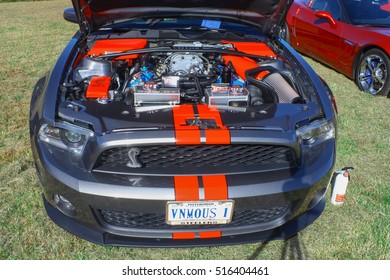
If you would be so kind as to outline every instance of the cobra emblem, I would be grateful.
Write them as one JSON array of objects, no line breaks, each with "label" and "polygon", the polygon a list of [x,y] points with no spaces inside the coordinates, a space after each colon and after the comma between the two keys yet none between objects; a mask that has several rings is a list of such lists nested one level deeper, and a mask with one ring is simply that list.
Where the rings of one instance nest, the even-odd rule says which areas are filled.
[{"label": "cobra emblem", "polygon": [[129,162],[127,164],[128,167],[133,168],[138,168],[142,167],[141,163],[139,161],[137,156],[140,154],[140,149],[133,147],[131,148],[130,148],[128,152]]}]

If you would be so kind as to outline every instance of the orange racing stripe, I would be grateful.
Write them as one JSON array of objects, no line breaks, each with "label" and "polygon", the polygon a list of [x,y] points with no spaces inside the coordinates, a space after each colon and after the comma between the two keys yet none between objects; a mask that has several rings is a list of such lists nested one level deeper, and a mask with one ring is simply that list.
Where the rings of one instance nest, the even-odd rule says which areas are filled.
[{"label": "orange racing stripe", "polygon": [[212,231],[208,232],[200,232],[199,235],[200,238],[218,238],[222,236],[222,235],[221,231]]},{"label": "orange racing stripe", "polygon": [[202,178],[204,189],[205,200],[224,200],[228,199],[228,188],[227,184],[226,177],[225,175],[212,175],[210,176],[202,176]]},{"label": "orange racing stripe", "polygon": [[[200,194],[199,189],[198,176],[174,176],[174,185],[175,189],[176,201],[199,201]],[[204,200],[224,200],[228,199],[228,188],[226,179],[226,175],[208,175],[206,176],[202,176],[202,180],[204,189]],[[207,238],[219,238],[223,235],[221,231],[209,231],[207,232],[199,232],[199,236],[197,237],[195,232],[172,232],[172,239],[184,239]]]},{"label": "orange racing stripe", "polygon": [[175,239],[195,239],[195,232],[176,232],[172,233],[172,238]]},{"label": "orange racing stripe", "polygon": [[[197,145],[201,144],[201,132],[198,126],[191,126],[187,125],[187,120],[191,120],[195,119],[195,114],[192,105],[181,105],[173,108],[173,113],[175,132],[176,145]],[[222,119],[219,111],[216,106],[201,105],[197,105],[197,109],[199,114],[199,120],[214,120],[216,124],[217,128],[215,129],[204,129],[205,137],[205,144],[209,145],[216,144],[230,144],[230,132],[228,128],[223,125]]]},{"label": "orange racing stripe", "polygon": [[219,111],[216,106],[200,105],[196,105],[198,110],[200,119],[211,119],[216,121],[217,129],[205,129],[206,140],[206,144],[230,144],[230,132],[227,127],[223,125],[222,119]]},{"label": "orange racing stripe", "polygon": [[[196,233],[194,232],[175,232],[173,233],[172,234],[172,238],[176,240],[183,239],[195,239],[196,237]],[[199,238],[203,239],[206,238],[220,238],[222,235],[221,231],[211,231],[207,232],[199,232]]]},{"label": "orange racing stripe", "polygon": [[[199,200],[199,191],[198,176],[174,176],[174,185],[175,191],[176,201],[195,201]],[[195,239],[195,232],[172,232],[172,238],[177,240],[178,239]]]},{"label": "orange racing stripe", "polygon": [[183,145],[200,144],[200,140],[201,136],[199,128],[196,126],[188,126],[186,122],[187,119],[195,119],[194,111],[192,105],[181,105],[173,108],[173,114],[175,131],[176,145]]},{"label": "orange racing stripe", "polygon": [[[198,176],[174,176],[174,184],[176,201],[198,201],[200,196],[199,195],[199,191]],[[204,200],[224,200],[228,199],[228,187],[225,175],[205,175],[207,176],[202,176],[202,180],[204,189]]]},{"label": "orange racing stripe", "polygon": [[[176,143],[178,145],[201,144],[201,132],[197,126],[187,126],[187,120],[195,119],[195,114],[192,105],[183,105],[173,108],[173,112]],[[217,107],[204,105],[197,105],[200,120],[214,120],[217,127],[216,129],[205,129],[206,144],[230,144],[230,133],[226,126],[223,125],[222,119]],[[199,189],[198,176],[174,176],[174,183],[176,201],[198,201],[200,196]],[[204,190],[205,200],[223,200],[228,198],[228,189],[225,175],[213,175],[211,176],[203,176],[202,179]],[[214,231],[210,232],[199,232],[198,238],[195,232],[176,232],[172,233],[172,238],[177,239],[213,238],[218,238],[222,236],[221,231]]]},{"label": "orange racing stripe", "polygon": [[199,190],[198,177],[196,176],[175,176],[174,179],[174,184],[176,201],[195,201],[199,200]]}]

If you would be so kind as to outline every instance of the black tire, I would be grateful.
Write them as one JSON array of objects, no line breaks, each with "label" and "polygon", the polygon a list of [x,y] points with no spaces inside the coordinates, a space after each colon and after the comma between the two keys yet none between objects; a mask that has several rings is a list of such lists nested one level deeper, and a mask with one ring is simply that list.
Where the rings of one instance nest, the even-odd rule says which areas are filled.
[{"label": "black tire", "polygon": [[390,96],[390,60],[387,54],[382,51],[378,49],[371,49],[362,55],[356,67],[355,72],[355,82],[359,88],[363,91],[373,95],[386,95]]}]

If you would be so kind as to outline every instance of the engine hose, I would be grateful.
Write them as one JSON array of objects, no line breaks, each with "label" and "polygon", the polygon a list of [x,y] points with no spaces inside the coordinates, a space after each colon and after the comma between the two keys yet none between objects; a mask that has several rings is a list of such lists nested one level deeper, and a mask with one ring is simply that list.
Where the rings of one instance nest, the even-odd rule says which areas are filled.
[{"label": "engine hose", "polygon": [[200,98],[199,97],[189,96],[184,96],[184,98],[186,101],[195,102],[199,102],[200,100]]},{"label": "engine hose", "polygon": [[[194,81],[188,80],[179,80],[179,87],[184,88],[193,88],[197,87],[197,83],[194,79]],[[197,78],[198,82],[198,84],[202,87],[210,86],[212,83],[216,81],[215,77],[214,79],[206,78],[206,80],[199,80],[199,78]]]},{"label": "engine hose", "polygon": [[134,75],[135,74],[139,72],[140,68],[140,63],[138,60],[134,65],[133,69],[132,69],[133,71],[129,73],[129,74],[124,83],[122,89],[122,95],[124,95],[127,93],[125,92],[128,85],[131,80]]},{"label": "engine hose", "polygon": [[194,84],[195,84],[193,88],[190,88],[183,91],[182,96],[185,99],[192,102],[198,102],[203,98],[204,94],[203,88],[201,87],[199,79],[195,76],[194,79]]},{"label": "engine hose", "polygon": [[200,82],[197,76],[195,76],[194,79],[197,91],[199,92],[199,100],[204,96],[204,92],[201,84],[200,83]]},{"label": "engine hose", "polygon": [[270,66],[266,66],[262,67],[258,67],[246,70],[245,73],[246,81],[256,86],[270,94],[271,98],[272,98],[271,102],[278,103],[279,101],[278,95],[276,94],[274,89],[268,84],[261,80],[256,79],[253,77],[254,75],[264,71],[277,71],[274,67]]},{"label": "engine hose", "polygon": [[183,97],[192,97],[190,98],[194,97],[198,98],[199,97],[199,93],[197,89],[193,88],[194,89],[188,89],[184,91]]}]

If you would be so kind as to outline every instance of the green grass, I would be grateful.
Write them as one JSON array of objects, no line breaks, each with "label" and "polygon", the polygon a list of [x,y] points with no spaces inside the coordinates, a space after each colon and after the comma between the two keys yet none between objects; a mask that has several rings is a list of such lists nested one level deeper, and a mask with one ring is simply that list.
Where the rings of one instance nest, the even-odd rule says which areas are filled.
[{"label": "green grass", "polygon": [[335,207],[328,203],[326,210],[316,222],[288,241],[276,241],[235,246],[181,249],[146,249],[103,247],[88,242],[69,234],[55,225],[47,216],[42,205],[40,185],[36,176],[30,148],[28,133],[28,114],[30,97],[34,85],[38,78],[53,65],[64,47],[78,27],[62,19],[63,8],[71,6],[70,1],[49,1],[44,2],[4,3],[0,4],[0,35],[2,39],[0,52],[0,259],[390,259],[390,171],[390,99],[383,97],[373,97],[358,91],[354,83],[342,75],[310,59],[306,59],[327,82],[335,94],[339,109],[339,134],[337,168],[351,165],[355,167],[348,190],[345,204],[340,207]]}]

